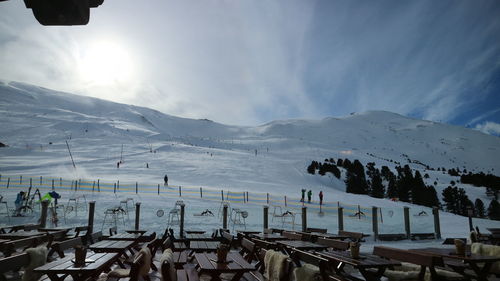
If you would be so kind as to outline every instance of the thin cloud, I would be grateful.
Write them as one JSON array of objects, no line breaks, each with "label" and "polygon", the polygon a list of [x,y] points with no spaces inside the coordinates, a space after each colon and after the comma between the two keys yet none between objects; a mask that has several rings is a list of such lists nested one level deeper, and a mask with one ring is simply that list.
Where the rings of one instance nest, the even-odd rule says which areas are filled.
[{"label": "thin cloud", "polygon": [[500,125],[499,123],[491,122],[488,121],[481,124],[477,124],[475,127],[475,129],[480,131],[486,134],[494,135],[496,136],[500,136]]}]

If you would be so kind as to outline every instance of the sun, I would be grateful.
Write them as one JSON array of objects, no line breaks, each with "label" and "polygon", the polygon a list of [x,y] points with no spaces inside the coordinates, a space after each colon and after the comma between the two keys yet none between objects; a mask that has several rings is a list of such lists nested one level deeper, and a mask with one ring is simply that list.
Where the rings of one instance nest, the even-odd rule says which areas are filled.
[{"label": "sun", "polygon": [[134,66],[132,60],[131,55],[124,46],[111,42],[97,42],[92,44],[82,52],[81,60],[79,66],[79,71],[82,78],[85,82],[95,85],[109,85],[115,83],[121,83],[129,81],[129,79],[133,78]]}]

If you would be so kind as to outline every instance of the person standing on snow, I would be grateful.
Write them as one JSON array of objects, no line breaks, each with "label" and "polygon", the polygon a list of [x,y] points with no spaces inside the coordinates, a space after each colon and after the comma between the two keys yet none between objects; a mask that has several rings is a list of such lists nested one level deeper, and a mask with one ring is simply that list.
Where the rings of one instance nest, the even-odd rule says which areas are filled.
[{"label": "person standing on snow", "polygon": [[164,185],[167,186],[168,186],[168,177],[166,174],[164,177]]},{"label": "person standing on snow", "polygon": [[319,194],[320,205],[322,205],[323,201],[323,193],[321,190]]},{"label": "person standing on snow", "polygon": [[304,202],[305,200],[305,195],[306,189],[301,189],[301,202]]},{"label": "person standing on snow", "polygon": [[309,190],[307,194],[308,198],[308,203],[311,203],[312,195],[312,190]]}]

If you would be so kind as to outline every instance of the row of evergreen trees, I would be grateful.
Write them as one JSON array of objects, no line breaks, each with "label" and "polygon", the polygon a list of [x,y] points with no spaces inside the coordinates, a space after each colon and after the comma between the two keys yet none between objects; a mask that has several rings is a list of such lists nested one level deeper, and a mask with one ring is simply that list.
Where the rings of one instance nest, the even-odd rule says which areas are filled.
[{"label": "row of evergreen trees", "polygon": [[[444,206],[441,206],[437,193],[433,185],[426,185],[419,171],[417,169],[414,174],[408,165],[395,167],[397,174],[393,173],[387,166],[382,166],[380,170],[375,167],[375,163],[371,162],[366,165],[366,174],[364,165],[357,159],[352,162],[348,159],[339,159],[335,162],[333,158],[325,159],[324,164],[313,160],[307,169],[309,173],[314,174],[318,171],[318,174],[323,175],[330,172],[340,179],[341,173],[337,166],[342,167],[346,170],[346,192],[357,194],[365,194],[377,198],[397,198],[401,201],[431,207],[445,208],[447,211],[465,216],[468,215],[468,208],[472,208],[474,212],[474,216],[500,220],[500,205],[497,200],[493,199],[486,211],[483,203],[479,198],[473,204],[467,196],[464,189],[450,186],[443,191]],[[427,173],[424,177],[428,178]]]}]

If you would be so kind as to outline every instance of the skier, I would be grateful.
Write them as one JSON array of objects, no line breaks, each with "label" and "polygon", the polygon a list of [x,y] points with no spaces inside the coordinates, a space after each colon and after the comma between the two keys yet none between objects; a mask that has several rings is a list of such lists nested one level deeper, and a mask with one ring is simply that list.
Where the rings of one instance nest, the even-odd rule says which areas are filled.
[{"label": "skier", "polygon": [[120,166],[120,162],[117,162],[117,168],[121,167]]},{"label": "skier", "polygon": [[301,202],[304,202],[305,198],[305,195],[306,189],[301,189]]},{"label": "skier", "polygon": [[307,194],[308,198],[308,203],[311,203],[312,195],[312,190],[309,190]]},{"label": "skier", "polygon": [[17,195],[15,202],[16,209],[15,216],[19,216],[21,215],[20,213],[23,201],[25,200],[25,193],[24,191],[20,191]]},{"label": "skier", "polygon": [[323,199],[323,194],[321,190],[319,194],[320,205],[322,205]]},{"label": "skier", "polygon": [[167,186],[168,186],[168,177],[166,174],[164,177],[164,185]]}]

